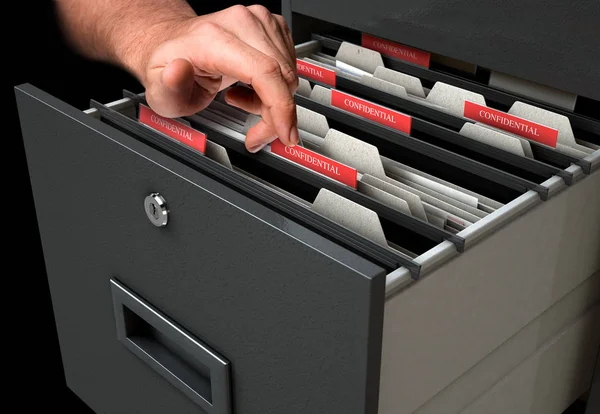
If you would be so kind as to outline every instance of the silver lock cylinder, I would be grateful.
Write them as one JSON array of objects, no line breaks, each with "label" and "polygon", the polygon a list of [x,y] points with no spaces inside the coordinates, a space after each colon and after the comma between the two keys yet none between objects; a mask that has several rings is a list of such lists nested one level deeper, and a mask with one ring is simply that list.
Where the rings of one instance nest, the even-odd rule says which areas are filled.
[{"label": "silver lock cylinder", "polygon": [[144,202],[144,206],[146,214],[148,218],[154,226],[161,227],[166,226],[168,219],[168,211],[165,199],[158,193],[153,193],[145,198]]}]

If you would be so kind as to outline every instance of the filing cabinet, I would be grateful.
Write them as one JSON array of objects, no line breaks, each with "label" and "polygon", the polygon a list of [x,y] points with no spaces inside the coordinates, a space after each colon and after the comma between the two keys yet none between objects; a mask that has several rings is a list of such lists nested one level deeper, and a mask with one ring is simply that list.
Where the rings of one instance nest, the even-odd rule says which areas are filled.
[{"label": "filing cabinet", "polygon": [[[482,94],[504,112],[517,100],[569,116],[579,145],[589,145],[584,156],[577,157],[532,144],[536,160],[515,158],[490,145],[469,141],[452,129],[460,117],[359,85],[338,71],[338,84],[329,87],[395,107],[411,115],[413,132],[399,132],[315,101],[310,94],[296,93],[297,104],[325,116],[330,125],[378,147],[390,166],[396,156],[407,168],[447,194],[464,191],[464,198],[495,205],[477,216],[477,221],[461,228],[441,227],[382,205],[383,201],[294,165],[271,149],[255,154],[243,153],[239,131],[231,131],[210,112],[180,120],[180,128],[195,128],[206,134],[207,150],[192,150],[140,125],[138,117],[145,97],[128,92],[109,103],[92,102],[89,110],[76,109],[28,83],[15,89],[67,384],[93,411],[105,413],[378,414],[522,413],[559,414],[590,386],[600,335],[600,113],[600,55],[593,39],[600,37],[597,2],[583,1],[568,7],[557,2],[486,2],[287,0],[281,4],[302,60],[311,48],[334,53],[346,43],[360,43],[363,34],[410,46],[432,60],[425,66],[383,56],[383,63],[429,83],[442,82]],[[387,236],[399,250],[379,244],[352,221],[299,200],[331,195],[341,210],[344,198],[377,213]],[[489,85],[496,72],[520,79],[522,90],[546,90],[542,96],[562,95],[561,104]],[[309,77],[311,92],[329,85]],[[580,29],[563,36],[556,28],[576,26]],[[432,181],[441,174],[447,181]]]}]

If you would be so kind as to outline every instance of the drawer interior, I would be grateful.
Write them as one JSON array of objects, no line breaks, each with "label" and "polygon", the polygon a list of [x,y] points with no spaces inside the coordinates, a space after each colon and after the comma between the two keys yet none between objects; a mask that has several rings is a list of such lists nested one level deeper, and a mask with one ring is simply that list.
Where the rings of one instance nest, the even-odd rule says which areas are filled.
[{"label": "drawer interior", "polygon": [[[332,180],[327,180],[288,162],[281,162],[270,153],[249,155],[243,145],[243,136],[232,128],[227,128],[226,121],[220,124],[200,115],[189,118],[191,123],[224,147],[229,155],[228,160],[235,172],[240,172],[236,179],[253,182],[254,186],[250,187],[251,193],[256,191],[256,184],[265,184],[262,190],[268,190],[280,200],[292,202],[294,213],[305,210],[310,211],[310,204],[324,187],[357,203],[365,204],[378,214],[379,223],[392,249],[388,250],[378,249],[374,253],[364,248],[363,252],[376,261],[380,257],[391,257],[392,263],[386,267],[390,272],[408,269],[413,279],[417,278],[421,269],[436,264],[452,255],[464,247],[462,238],[456,234],[457,230],[447,226],[451,231],[435,228],[431,224],[392,208],[376,199],[365,196],[357,191],[333,185]],[[185,157],[198,167],[207,170],[198,161],[209,163],[214,167],[223,167],[189,148],[144,127],[136,120],[136,106],[142,104],[143,98],[128,94],[129,98],[105,106],[94,101],[93,106],[98,109],[96,113],[106,122],[144,140],[160,147],[171,154]],[[352,240],[358,240],[355,246],[370,240],[359,233],[353,232],[351,227],[331,219],[316,223],[318,227],[324,222],[330,226],[340,224],[344,227],[349,227],[351,237],[339,237],[340,233],[330,232],[330,236],[352,248]],[[471,211],[478,211],[478,216],[465,212],[455,206],[463,203],[445,204],[476,220],[491,215],[489,212],[470,206]],[[228,180],[225,169],[221,168],[213,173],[220,179]],[[277,208],[278,204],[269,199],[270,205]],[[306,216],[298,216],[306,223]],[[393,255],[389,255],[390,250],[395,250]],[[379,259],[378,264],[387,264]],[[438,195],[449,200],[449,196]],[[383,250],[383,255],[377,256]]]},{"label": "drawer interior", "polygon": [[[541,99],[523,85],[521,94],[500,89],[490,83],[491,71],[481,67],[423,51],[429,58],[427,65],[412,63],[389,53],[390,45],[413,50],[410,46],[397,44],[388,39],[377,39],[388,48],[375,47],[370,34],[293,13],[294,38],[304,41],[296,46],[299,63],[330,74],[328,78],[316,77],[303,69],[298,71],[302,83],[295,94],[301,135],[300,152],[287,154],[280,146],[269,145],[257,154],[249,154],[244,147],[245,132],[260,118],[227,104],[221,94],[208,108],[191,116],[172,121],[206,134],[207,151],[201,151],[140,121],[140,107],[148,108],[143,94],[124,91],[124,99],[106,105],[93,100],[90,112],[107,123],[195,167],[264,204],[269,206],[384,267],[389,273],[389,290],[397,287],[405,278],[416,279],[450,258],[461,253],[539,203],[545,202],[594,171],[600,164],[600,113],[594,110],[599,102],[581,96],[570,110],[549,99]],[[540,125],[541,138],[529,137],[456,112],[456,102],[467,104],[471,100],[514,120],[524,104],[527,125]],[[330,162],[353,173],[351,184],[315,168],[316,163]],[[409,124],[408,129],[387,123],[371,115],[379,111]],[[427,101],[437,87],[448,88],[439,100]],[[544,141],[547,133],[554,136],[554,145]],[[550,128],[538,123],[540,117],[554,126]],[[347,98],[354,109],[338,103]],[[427,97],[410,96],[420,91]],[[313,159],[313,166],[301,162]]]},{"label": "drawer interior", "polygon": [[[523,87],[517,92],[512,92],[501,89],[490,84],[490,70],[477,65],[478,62],[457,64],[449,55],[438,61],[431,61],[427,67],[410,63],[389,55],[382,55],[381,59],[386,68],[419,78],[423,87],[427,89],[432,89],[438,81],[481,94],[485,97],[489,107],[507,112],[516,101],[526,102],[568,117],[572,124],[575,134],[580,135],[585,139],[598,143],[598,131],[597,122],[600,121],[599,101],[585,96],[577,96],[576,103],[570,108],[565,108],[557,103],[553,103],[551,99],[543,100],[539,97],[526,95],[530,91]],[[319,42],[324,52],[335,56],[343,42],[347,42],[358,45],[367,45],[364,38],[367,34],[336,26],[335,28],[328,28],[322,33],[311,33],[311,39]],[[465,66],[470,70],[465,70]]]},{"label": "drawer interior", "polygon": [[[299,56],[303,61],[336,72],[335,88],[348,93],[365,97],[370,101],[418,118],[413,129],[414,133],[422,137],[429,135],[442,140],[449,130],[460,134],[465,128],[465,124],[478,122],[495,128],[512,136],[525,130],[503,129],[510,122],[521,118],[538,123],[546,123],[558,131],[558,139],[550,144],[543,140],[529,139],[528,157],[540,162],[563,168],[571,163],[579,163],[585,168],[589,168],[583,159],[597,150],[600,143],[600,103],[588,99],[584,112],[569,111],[538,100],[512,96],[502,105],[492,98],[499,92],[489,86],[465,84],[438,77],[430,81],[421,73],[416,74],[404,68],[411,65],[389,57],[384,60],[381,52],[354,42],[313,34],[313,40],[301,45]],[[470,101],[485,111],[485,117],[476,117],[458,102]],[[307,77],[321,85],[330,86],[321,79],[311,78],[308,72]],[[363,62],[361,58],[357,58],[361,53],[371,57]],[[421,121],[436,124],[438,128],[429,127]],[[534,131],[541,137],[544,132]],[[421,67],[419,71],[429,71]]]},{"label": "drawer interior", "polygon": [[[106,105],[92,101],[93,110],[88,111],[107,123],[186,162],[271,207],[298,220],[343,245],[383,266],[393,275],[388,278],[389,290],[410,279],[416,279],[487,235],[503,224],[537,204],[548,199],[585,175],[583,168],[574,164],[564,169],[526,160],[518,166],[524,172],[519,175],[502,163],[491,166],[474,157],[467,157],[469,151],[457,151],[411,135],[403,134],[343,111],[322,105],[301,105],[311,100],[298,101],[302,146],[310,154],[325,155],[356,170],[357,184],[354,188],[318,173],[292,159],[283,158],[270,147],[256,154],[248,154],[243,143],[245,131],[256,121],[256,116],[227,105],[221,96],[203,112],[175,121],[205,134],[210,150],[204,153],[140,122],[140,107],[148,108],[144,95],[125,91],[123,99]],[[376,150],[372,165],[349,157],[326,151],[329,137],[339,132],[349,144]],[[380,163],[384,175],[373,178],[368,174],[376,162]],[[343,216],[353,217],[346,221],[340,216],[338,200],[346,203]],[[423,207],[420,216],[414,206],[414,195]],[[369,216],[376,219],[366,224],[360,221]],[[412,202],[407,210],[399,201]],[[326,131],[319,136],[314,130]]]}]

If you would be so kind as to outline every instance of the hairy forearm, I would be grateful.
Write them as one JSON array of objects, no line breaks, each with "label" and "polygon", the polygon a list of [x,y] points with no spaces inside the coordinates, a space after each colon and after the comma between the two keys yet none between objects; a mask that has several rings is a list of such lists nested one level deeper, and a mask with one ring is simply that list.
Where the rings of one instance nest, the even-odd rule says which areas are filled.
[{"label": "hairy forearm", "polygon": [[123,67],[144,83],[144,68],[152,50],[171,35],[178,22],[197,16],[186,0],[55,0],[58,15],[65,34],[73,47],[86,57],[114,64]]}]

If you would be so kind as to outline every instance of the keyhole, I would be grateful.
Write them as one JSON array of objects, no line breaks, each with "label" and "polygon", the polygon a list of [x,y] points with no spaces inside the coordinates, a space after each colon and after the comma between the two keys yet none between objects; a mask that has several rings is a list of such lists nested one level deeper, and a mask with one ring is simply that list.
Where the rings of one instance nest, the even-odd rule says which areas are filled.
[{"label": "keyhole", "polygon": [[149,207],[150,208],[150,212],[155,219],[158,219],[157,207],[156,206],[154,203],[151,203]]}]

